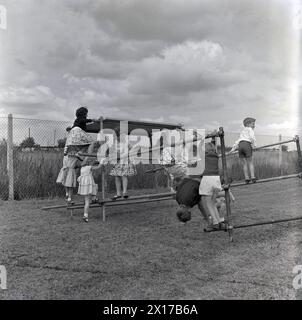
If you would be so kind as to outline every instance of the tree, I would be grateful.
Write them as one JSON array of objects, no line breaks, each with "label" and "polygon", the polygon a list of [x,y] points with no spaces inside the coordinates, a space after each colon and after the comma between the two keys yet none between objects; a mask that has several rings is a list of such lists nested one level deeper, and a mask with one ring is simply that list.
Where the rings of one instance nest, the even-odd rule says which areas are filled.
[{"label": "tree", "polygon": [[68,138],[61,138],[63,139],[58,139],[57,142],[59,148],[64,148],[66,143],[66,139]]},{"label": "tree", "polygon": [[20,147],[23,148],[32,148],[37,146],[35,142],[33,137],[28,137],[26,138],[20,143]]}]

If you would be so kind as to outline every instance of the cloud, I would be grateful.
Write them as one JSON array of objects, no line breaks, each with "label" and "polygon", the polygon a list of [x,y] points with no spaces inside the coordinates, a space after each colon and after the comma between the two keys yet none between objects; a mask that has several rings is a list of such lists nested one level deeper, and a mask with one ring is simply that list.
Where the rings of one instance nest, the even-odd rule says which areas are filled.
[{"label": "cloud", "polygon": [[148,1],[134,0],[120,1],[116,0],[84,1],[79,0],[45,1],[2,1],[8,10],[8,29],[0,34],[1,40],[0,56],[2,63],[0,78],[0,101],[2,110],[31,117],[39,115],[43,118],[73,120],[75,108],[81,105],[88,105],[90,115],[139,119],[161,119],[168,122],[182,120],[188,126],[207,127],[222,125],[230,131],[240,130],[242,118],[253,115],[262,129],[272,133],[277,130],[290,131],[286,126],[276,128],[270,124],[283,123],[285,117],[289,122],[295,116],[296,104],[293,91],[297,67],[296,30],[292,28],[292,9],[288,1],[270,0],[239,1],[235,0],[226,1],[174,0]]},{"label": "cloud", "polygon": [[129,92],[148,94],[168,93],[178,95],[188,94],[192,92],[215,89],[222,87],[226,87],[234,83],[246,81],[247,77],[245,73],[241,70],[230,70],[227,59],[222,48],[219,44],[208,41],[198,42],[189,41],[184,43],[169,47],[162,51],[160,56],[148,58],[142,61],[130,79]]}]

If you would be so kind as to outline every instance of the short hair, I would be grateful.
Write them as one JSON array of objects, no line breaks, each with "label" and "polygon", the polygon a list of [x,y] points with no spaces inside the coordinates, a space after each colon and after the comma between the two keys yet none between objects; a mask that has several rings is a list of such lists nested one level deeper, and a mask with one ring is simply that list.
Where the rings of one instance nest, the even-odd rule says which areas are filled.
[{"label": "short hair", "polygon": [[77,118],[82,117],[86,117],[88,113],[88,109],[85,107],[81,107],[77,109],[76,112],[76,116]]},{"label": "short hair", "polygon": [[243,124],[245,127],[250,124],[255,122],[256,120],[256,119],[249,117],[248,117],[243,120]]},{"label": "short hair", "polygon": [[179,220],[180,221],[185,223],[186,222],[190,220],[191,220],[191,214],[190,210],[187,206],[183,205],[180,205],[176,213],[177,217]]}]

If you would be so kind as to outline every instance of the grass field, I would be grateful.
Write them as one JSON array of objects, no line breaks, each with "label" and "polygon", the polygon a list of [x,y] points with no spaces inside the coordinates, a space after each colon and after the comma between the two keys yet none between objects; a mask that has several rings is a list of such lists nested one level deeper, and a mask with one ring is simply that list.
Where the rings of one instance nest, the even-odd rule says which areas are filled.
[{"label": "grass field", "polygon": [[[178,222],[175,215],[176,204],[173,200],[156,204],[147,204],[125,207],[107,208],[108,218],[106,223],[101,222],[99,209],[92,209],[88,225],[81,221],[81,210],[72,219],[66,210],[42,211],[41,207],[64,202],[60,199],[28,201],[0,202],[0,264],[7,266],[7,290],[0,290],[0,299],[296,299],[296,292],[292,286],[293,275],[292,270],[295,264],[301,264],[301,221],[235,230],[233,243],[229,243],[227,232],[208,233],[202,232],[203,222],[201,216],[195,208],[192,220],[185,225]],[[302,202],[302,181],[294,179],[255,185],[232,190],[237,200],[233,209],[233,223],[259,221],[272,218],[281,218],[299,215]]]}]

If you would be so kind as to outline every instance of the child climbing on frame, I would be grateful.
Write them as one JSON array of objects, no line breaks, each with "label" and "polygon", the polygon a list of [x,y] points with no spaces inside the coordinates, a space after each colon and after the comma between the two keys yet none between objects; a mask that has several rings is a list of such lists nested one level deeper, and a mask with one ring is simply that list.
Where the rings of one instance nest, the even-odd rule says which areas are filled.
[{"label": "child climbing on frame", "polygon": [[[213,220],[210,214],[206,208],[205,209],[201,200],[201,196],[199,193],[199,188],[202,177],[201,178],[186,176],[180,183],[177,187],[176,194],[176,200],[179,205],[176,214],[179,220],[185,223],[191,219],[191,211],[194,206],[197,205],[199,210],[207,225],[204,231],[212,230],[213,226]],[[217,195],[215,202],[216,207],[218,211],[220,218],[224,217],[225,209],[225,195],[224,191],[220,191]],[[231,192],[230,194],[232,202],[236,201]]]},{"label": "child climbing on frame", "polygon": [[[71,204],[72,200],[73,188],[75,188],[77,184],[77,178],[76,169],[80,167],[80,160],[78,157],[74,157],[70,156],[67,154],[68,148],[67,142],[64,148],[63,166],[60,171],[57,178],[56,182],[61,184],[65,187],[65,191],[67,204]],[[68,133],[71,131],[71,127],[67,127],[66,130]]]},{"label": "child climbing on frame", "polygon": [[86,132],[87,128],[86,125],[87,123],[91,123],[95,121],[96,120],[91,119],[87,119],[88,113],[88,109],[85,107],[81,107],[76,110],[76,118],[74,122],[73,127],[78,127],[82,129],[82,130]]},{"label": "child climbing on frame", "polygon": [[[229,154],[237,150],[238,150],[239,155],[243,168],[245,179],[246,184],[249,184],[250,182],[255,183],[257,180],[255,176],[254,169],[253,150],[256,146],[256,141],[254,132],[255,124],[256,119],[248,117],[244,119],[243,123],[244,127],[240,134],[239,139],[235,143],[229,153]],[[250,177],[249,175],[250,172]]]},{"label": "child climbing on frame", "polygon": [[98,186],[95,182],[92,173],[93,170],[97,170],[101,168],[102,164],[101,162],[97,162],[94,158],[90,157],[85,157],[81,165],[81,169],[79,178],[77,179],[79,184],[78,190],[78,194],[84,196],[84,209],[83,220],[88,223],[88,219],[89,207],[91,202],[97,202],[96,198],[98,190]]},{"label": "child climbing on frame", "polygon": [[[203,174],[198,177],[196,175],[192,176],[186,176],[177,187],[176,196],[176,200],[179,205],[177,212],[177,216],[180,221],[185,222],[191,219],[191,208],[197,204],[199,209],[207,224],[205,231],[209,231],[217,229],[222,229],[226,227],[222,212],[225,206],[224,201],[224,192],[222,188],[221,183],[218,164],[219,160],[218,154],[215,145],[215,138],[209,143],[205,143],[205,168]],[[230,196],[233,202],[235,199],[230,191]]]},{"label": "child climbing on frame", "polygon": [[203,230],[210,231],[220,229],[225,229],[225,218],[220,216],[217,207],[217,198],[218,194],[222,191],[221,179],[219,173],[219,157],[215,145],[213,141],[205,144],[205,167],[199,187],[199,193],[201,197],[201,206],[207,216],[211,218],[211,225],[209,225]]},{"label": "child climbing on frame", "polygon": [[[184,145],[180,145],[176,146],[175,142],[172,142],[170,147],[162,147],[159,162],[168,177],[168,182],[171,192],[175,192],[178,184],[186,177],[187,169],[192,163],[185,158],[185,152]],[[180,132],[180,138],[184,140],[183,132],[180,130],[176,130]],[[195,165],[195,160],[194,163]]]},{"label": "child climbing on frame", "polygon": [[76,110],[76,119],[72,127],[67,128],[68,133],[64,150],[63,166],[58,175],[56,182],[64,185],[66,190],[66,196],[67,204],[72,204],[72,200],[73,190],[77,185],[77,175],[76,170],[79,166],[79,160],[83,160],[77,155],[79,151],[80,152],[85,152],[89,148],[93,147],[93,140],[91,136],[86,133],[86,123],[94,120],[87,119],[88,111],[87,107],[81,107]]},{"label": "child climbing on frame", "polygon": [[127,192],[128,186],[128,178],[137,174],[136,169],[134,165],[130,160],[129,154],[125,157],[127,151],[130,147],[128,142],[126,140],[125,134],[120,134],[120,128],[116,127],[114,130],[116,134],[116,146],[118,155],[117,162],[113,166],[112,170],[110,171],[110,175],[115,177],[116,193],[112,198],[112,200],[116,200],[122,198],[126,199],[129,197]]}]

